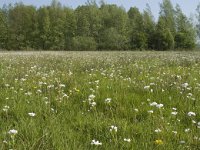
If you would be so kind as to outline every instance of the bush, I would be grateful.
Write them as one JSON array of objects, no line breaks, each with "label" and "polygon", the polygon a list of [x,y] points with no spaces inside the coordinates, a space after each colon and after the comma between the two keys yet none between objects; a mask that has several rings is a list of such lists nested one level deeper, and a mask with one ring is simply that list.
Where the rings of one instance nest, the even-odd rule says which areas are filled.
[{"label": "bush", "polygon": [[108,28],[110,29],[106,29],[102,34],[100,40],[99,48],[101,49],[108,50],[121,50],[128,49],[128,41],[126,37],[126,36],[119,34],[118,31],[114,28]]},{"label": "bush", "polygon": [[72,50],[96,50],[97,45],[95,39],[92,37],[81,36],[77,36],[73,38],[72,41]]},{"label": "bush", "polygon": [[195,38],[192,37],[194,36],[190,36],[187,32],[183,33],[180,32],[176,34],[175,39],[176,45],[176,49],[190,49],[190,50],[195,48]]}]

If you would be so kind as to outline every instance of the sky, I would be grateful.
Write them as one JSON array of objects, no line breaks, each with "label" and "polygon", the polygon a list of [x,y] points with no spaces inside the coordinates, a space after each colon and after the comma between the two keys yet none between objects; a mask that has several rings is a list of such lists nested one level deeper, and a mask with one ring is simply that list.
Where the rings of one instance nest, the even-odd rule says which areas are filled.
[{"label": "sky", "polygon": [[[146,7],[146,3],[148,3],[150,6],[155,18],[158,18],[159,10],[159,3],[163,2],[161,1],[163,0],[105,0],[106,3],[111,4],[117,4],[118,6],[122,6],[127,10],[131,7],[135,6],[139,8],[141,12]],[[194,16],[196,7],[197,7],[198,3],[200,3],[200,1],[198,0],[171,0],[171,1],[175,7],[176,3],[180,5],[183,11],[188,17],[192,15],[193,16]],[[9,3],[13,4],[17,2],[22,2],[27,5],[33,5],[38,7],[44,5],[49,5],[51,2],[51,0],[0,0],[0,7],[2,7],[4,3],[5,4],[9,4]],[[75,8],[80,5],[85,4],[87,0],[59,0],[63,5]],[[96,0],[97,2],[100,0]]]}]

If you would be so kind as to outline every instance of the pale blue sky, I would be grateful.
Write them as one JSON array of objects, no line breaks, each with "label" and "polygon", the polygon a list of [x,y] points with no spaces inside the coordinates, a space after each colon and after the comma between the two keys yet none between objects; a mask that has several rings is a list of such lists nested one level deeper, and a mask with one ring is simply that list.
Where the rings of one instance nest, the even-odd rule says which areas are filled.
[{"label": "pale blue sky", "polygon": [[[161,0],[104,0],[108,3],[116,4],[120,6],[124,6],[126,9],[127,11],[131,6],[135,6],[137,7],[142,11],[145,7],[146,3],[150,3],[149,4],[155,17],[156,18],[157,18],[159,11],[159,3],[163,1]],[[177,3],[180,5],[184,13],[188,16],[190,16],[192,13],[193,15],[195,14],[195,10],[200,0],[171,0],[175,7],[176,2]],[[49,5],[51,2],[51,0],[0,0],[0,6],[4,5],[2,4],[7,4],[11,3],[13,4],[17,2],[23,2],[23,3],[28,5],[31,4],[37,6],[45,5]],[[88,0],[60,0],[61,3],[67,6],[71,6],[69,7],[75,8],[79,5],[86,4],[84,3]],[[97,2],[100,0],[96,0]]]}]

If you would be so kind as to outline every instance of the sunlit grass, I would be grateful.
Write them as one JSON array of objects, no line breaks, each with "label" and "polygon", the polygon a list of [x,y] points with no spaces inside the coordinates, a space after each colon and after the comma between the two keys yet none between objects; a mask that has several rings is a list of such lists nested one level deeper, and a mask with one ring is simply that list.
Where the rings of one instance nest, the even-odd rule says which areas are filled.
[{"label": "sunlit grass", "polygon": [[82,149],[86,150],[91,149],[155,149],[200,149],[200,98],[200,52],[99,52],[1,52],[0,57],[0,144],[0,149],[24,149],[33,150],[38,149],[51,150]]}]

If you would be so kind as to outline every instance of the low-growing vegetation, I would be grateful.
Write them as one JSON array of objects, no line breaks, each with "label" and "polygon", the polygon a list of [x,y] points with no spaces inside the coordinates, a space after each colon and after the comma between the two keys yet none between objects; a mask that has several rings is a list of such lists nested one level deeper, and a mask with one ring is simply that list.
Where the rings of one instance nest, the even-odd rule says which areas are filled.
[{"label": "low-growing vegetation", "polygon": [[141,149],[139,150],[153,149],[178,150],[191,149],[195,150],[200,149],[200,104],[199,100],[200,92],[200,52],[189,53],[167,52],[163,53],[159,52],[112,52],[26,52],[2,52],[0,55],[0,121],[0,149],[7,150],[7,149],[50,150],[62,150],[71,149],[84,150],[103,149],[107,150],[120,149]]}]

